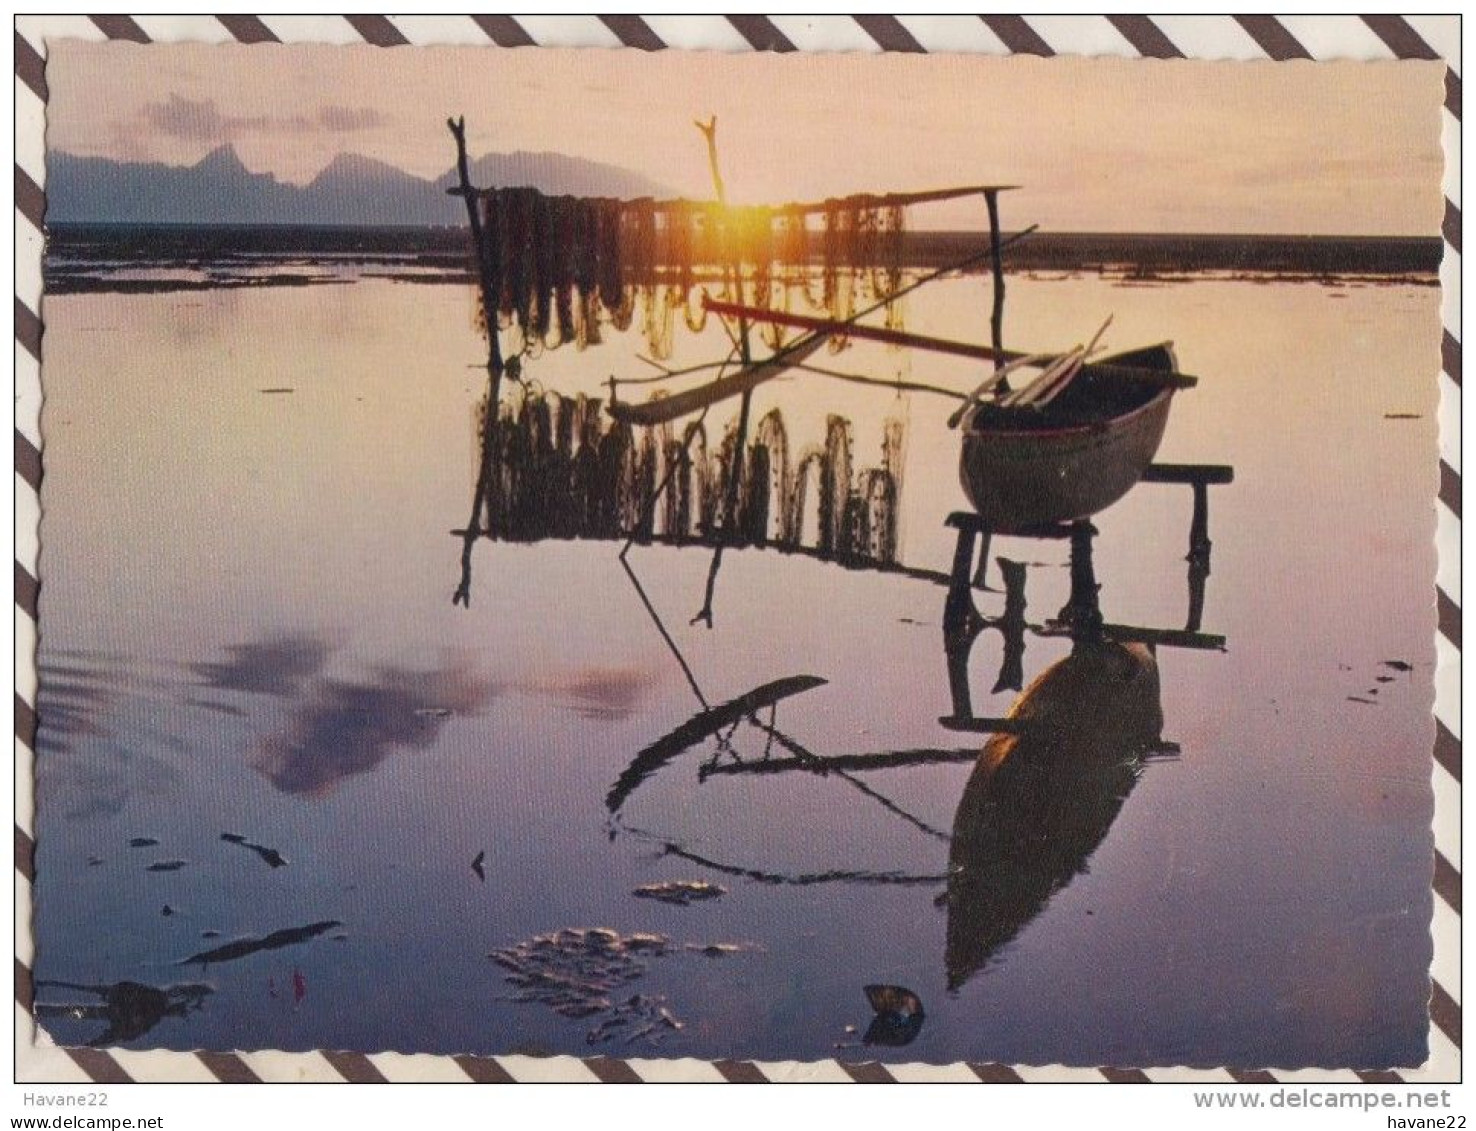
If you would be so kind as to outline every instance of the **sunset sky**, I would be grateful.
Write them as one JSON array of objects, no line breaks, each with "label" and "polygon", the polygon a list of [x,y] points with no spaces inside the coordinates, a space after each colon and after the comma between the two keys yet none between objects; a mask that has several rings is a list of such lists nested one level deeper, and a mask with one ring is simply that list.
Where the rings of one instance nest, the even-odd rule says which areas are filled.
[{"label": "sunset sky", "polygon": [[[1005,205],[1006,227],[1038,221],[1046,230],[1189,231],[1387,235],[1438,234],[1441,214],[1440,63],[1227,63],[882,55],[794,55],[518,49],[140,45],[62,40],[49,43],[48,146],[77,154],[188,165],[228,141],[251,169],[303,184],[340,152],[359,152],[428,178],[446,171],[455,155],[444,119],[464,113],[472,152],[551,150],[634,169],[695,197],[712,195],[705,148],[691,121],[716,113],[723,172],[732,201],[777,203],[864,190],[906,190],[988,182],[1024,185]],[[915,227],[973,227],[983,222],[977,202],[933,208]]]}]

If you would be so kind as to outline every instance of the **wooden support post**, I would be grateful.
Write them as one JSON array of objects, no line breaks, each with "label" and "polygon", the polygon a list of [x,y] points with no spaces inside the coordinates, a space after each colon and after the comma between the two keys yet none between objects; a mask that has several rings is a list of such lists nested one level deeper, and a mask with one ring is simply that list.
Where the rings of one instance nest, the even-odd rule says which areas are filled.
[{"label": "wooden support post", "polygon": [[481,436],[481,457],[471,513],[464,536],[461,580],[453,596],[453,604],[470,605],[470,563],[473,544],[478,536],[492,533],[493,519],[492,483],[499,462],[500,414],[500,385],[504,368],[497,328],[498,296],[501,286],[501,270],[483,228],[476,192],[471,184],[465,138],[464,118],[447,119],[447,124],[456,142],[459,193],[464,199],[477,262],[477,273],[488,338],[488,398]]},{"label": "wooden support post", "polygon": [[978,532],[973,526],[959,525],[955,552],[944,609],[943,624],[945,633],[955,633],[964,631],[981,619],[974,606],[970,590],[970,577],[973,560],[975,542]]},{"label": "wooden support post", "polygon": [[[1003,351],[1003,321],[1005,286],[1002,258],[1001,233],[997,190],[990,189],[984,192],[989,217],[992,277],[991,341],[993,349],[999,354]],[[1010,388],[1007,378],[1001,378],[997,392],[1008,392]],[[996,369],[1000,369],[1002,362],[996,360]]]},{"label": "wooden support post", "polygon": [[1067,604],[1058,616],[1069,628],[1074,639],[1091,637],[1099,633],[1103,624],[1098,598],[1098,587],[1095,577],[1092,556],[1092,541],[1097,531],[1089,521],[1079,520],[1071,525],[1070,577],[1072,590]]}]

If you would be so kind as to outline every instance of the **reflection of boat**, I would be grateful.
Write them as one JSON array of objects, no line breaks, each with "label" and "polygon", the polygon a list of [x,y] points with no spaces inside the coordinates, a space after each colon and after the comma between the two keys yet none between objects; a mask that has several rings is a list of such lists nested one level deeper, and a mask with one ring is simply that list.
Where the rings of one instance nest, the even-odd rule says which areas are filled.
[{"label": "reflection of boat", "polygon": [[1145,754],[1158,743],[1163,721],[1157,660],[1149,646],[1094,639],[1078,641],[1070,655],[1047,669],[1023,692],[1008,717],[1021,725],[993,736],[985,746],[968,781],[955,816],[951,848],[945,962],[949,988],[958,988],[1018,933],[1076,875],[1103,840],[1136,782]]},{"label": "reflection of boat", "polygon": [[1171,345],[1163,344],[1106,358],[1100,365],[1084,365],[1080,374],[1046,409],[1006,409],[987,402],[975,406],[965,418],[960,474],[965,491],[987,529],[998,532],[1018,531],[1087,517],[1113,504],[1141,479],[1157,451],[1167,423],[1175,386],[1151,379],[1135,380],[1114,375],[1115,370],[1173,375],[1178,368]]}]

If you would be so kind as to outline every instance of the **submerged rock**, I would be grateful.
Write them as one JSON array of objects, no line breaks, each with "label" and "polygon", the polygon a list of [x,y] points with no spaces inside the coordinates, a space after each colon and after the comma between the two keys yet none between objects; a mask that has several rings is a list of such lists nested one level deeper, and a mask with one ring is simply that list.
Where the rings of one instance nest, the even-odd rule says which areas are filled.
[{"label": "submerged rock", "polygon": [[719,898],[727,893],[727,888],[704,881],[668,881],[646,884],[636,888],[632,893],[635,897],[650,899],[677,906],[687,906],[695,902],[700,902]]}]

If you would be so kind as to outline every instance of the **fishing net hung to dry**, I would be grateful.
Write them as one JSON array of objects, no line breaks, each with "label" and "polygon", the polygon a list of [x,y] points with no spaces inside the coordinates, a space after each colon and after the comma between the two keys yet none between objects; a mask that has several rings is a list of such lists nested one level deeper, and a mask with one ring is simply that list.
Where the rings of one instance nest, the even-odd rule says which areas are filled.
[{"label": "fishing net hung to dry", "polygon": [[902,284],[904,208],[864,196],[833,199],[820,206],[729,206],[699,201],[550,196],[526,187],[479,192],[483,236],[478,265],[497,300],[496,326],[515,334],[512,352],[529,352],[573,342],[579,348],[598,341],[604,324],[623,332],[637,322],[653,357],[668,357],[677,316],[695,333],[706,325],[701,292],[775,310],[799,309],[838,321],[849,317],[860,302],[882,302]]}]

